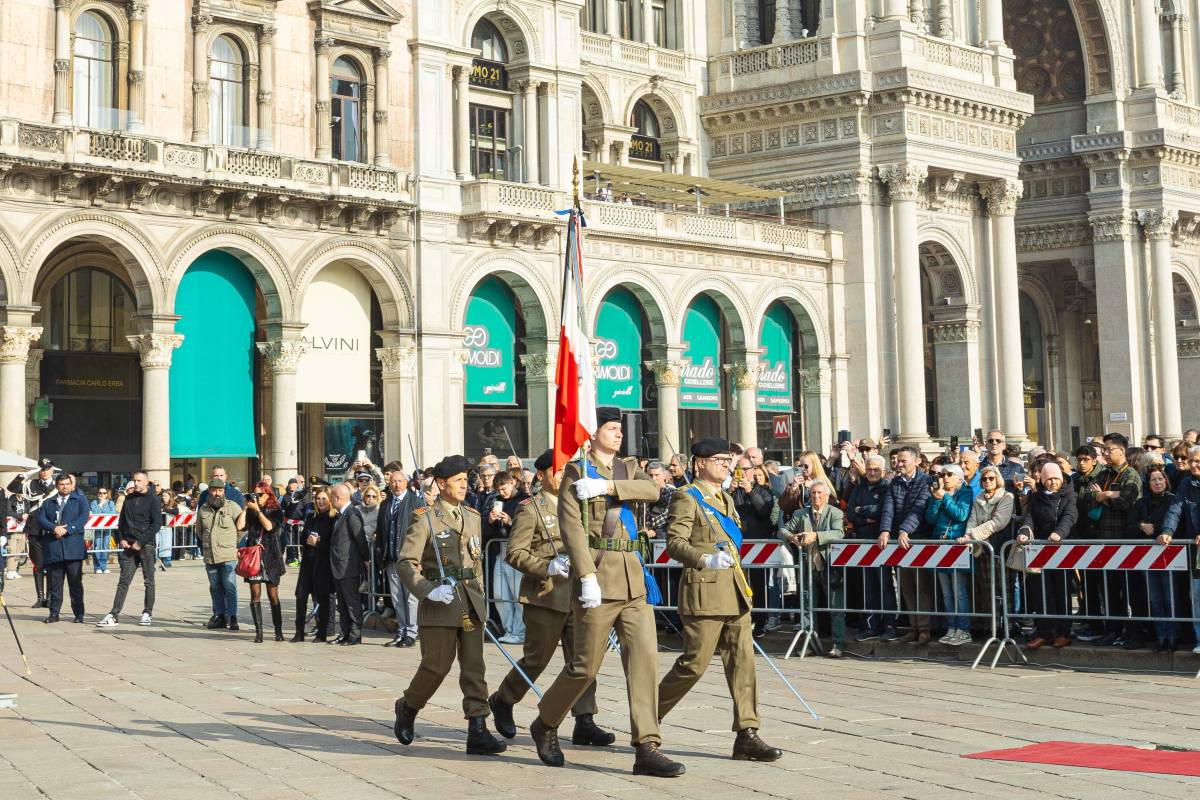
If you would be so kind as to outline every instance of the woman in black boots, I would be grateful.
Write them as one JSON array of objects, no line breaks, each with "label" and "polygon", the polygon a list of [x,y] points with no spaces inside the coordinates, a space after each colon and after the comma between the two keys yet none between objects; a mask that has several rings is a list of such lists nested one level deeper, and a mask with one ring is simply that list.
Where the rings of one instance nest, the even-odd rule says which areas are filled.
[{"label": "woman in black boots", "polygon": [[295,632],[291,642],[303,642],[309,599],[317,606],[317,633],[313,641],[325,641],[330,608],[329,597],[333,587],[332,575],[328,552],[331,531],[335,517],[331,513],[332,506],[329,487],[322,486],[314,488],[312,498],[313,508],[305,517],[303,529],[299,538],[301,545],[301,560],[296,588],[296,609]]},{"label": "woman in black boots", "polygon": [[255,627],[255,642],[263,642],[263,623],[261,605],[262,586],[266,584],[276,641],[283,641],[282,612],[278,595],[278,583],[286,570],[281,538],[283,519],[283,512],[269,483],[260,482],[246,498],[246,505],[237,521],[238,530],[245,530],[245,546],[262,545],[261,567],[258,574],[245,579],[250,586],[251,595],[250,608]]}]

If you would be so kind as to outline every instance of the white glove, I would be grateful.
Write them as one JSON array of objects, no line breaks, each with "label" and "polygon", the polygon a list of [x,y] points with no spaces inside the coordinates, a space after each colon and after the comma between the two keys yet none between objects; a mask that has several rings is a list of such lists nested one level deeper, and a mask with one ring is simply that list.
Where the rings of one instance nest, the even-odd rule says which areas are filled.
[{"label": "white glove", "polygon": [[435,588],[427,595],[427,599],[433,602],[439,602],[445,604],[451,604],[454,599],[454,587],[449,585],[440,585]]},{"label": "white glove", "polygon": [[8,541],[7,537],[2,535],[0,535],[0,548],[2,548],[6,546]]},{"label": "white glove", "polygon": [[596,576],[594,573],[581,579],[581,604],[584,609],[589,609],[597,607],[601,604],[602,599],[600,586]]},{"label": "white glove", "polygon": [[585,500],[607,494],[607,489],[608,481],[602,478],[580,478],[574,482],[574,488],[576,493],[579,498]]},{"label": "white glove", "polygon": [[550,577],[568,577],[570,572],[570,563],[567,556],[560,555],[550,561],[548,568],[548,573]]},{"label": "white glove", "polygon": [[734,564],[732,557],[724,551],[715,553],[702,555],[701,564],[703,569],[723,570],[732,568]]}]

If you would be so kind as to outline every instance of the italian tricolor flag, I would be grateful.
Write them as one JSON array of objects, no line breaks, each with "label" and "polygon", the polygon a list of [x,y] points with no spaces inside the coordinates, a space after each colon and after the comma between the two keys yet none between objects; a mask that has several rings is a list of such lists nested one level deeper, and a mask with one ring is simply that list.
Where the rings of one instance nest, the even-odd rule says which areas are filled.
[{"label": "italian tricolor flag", "polygon": [[583,263],[581,247],[582,216],[578,208],[570,210],[565,253],[559,352],[557,357],[554,438],[554,469],[558,470],[571,460],[596,429],[596,394],[591,347],[584,323],[583,306]]}]

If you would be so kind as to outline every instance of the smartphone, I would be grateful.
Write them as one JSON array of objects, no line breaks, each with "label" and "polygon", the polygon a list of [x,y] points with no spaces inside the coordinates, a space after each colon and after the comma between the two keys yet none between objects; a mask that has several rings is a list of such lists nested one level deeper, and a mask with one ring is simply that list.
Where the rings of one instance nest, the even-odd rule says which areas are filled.
[{"label": "smartphone", "polygon": [[882,433],[882,438],[890,441],[892,432],[890,428],[883,428]]},{"label": "smartphone", "polygon": [[959,451],[959,438],[956,434],[950,437],[950,445],[949,449],[952,454]]},{"label": "smartphone", "polygon": [[984,444],[984,437],[982,428],[976,427],[974,430],[974,436],[976,440],[979,444]]},{"label": "smartphone", "polygon": [[842,429],[838,431],[838,438],[837,442],[839,446],[842,444],[847,443],[851,441],[851,434],[849,430]]},{"label": "smartphone", "polygon": [[739,466],[734,469],[734,482],[741,482],[743,475],[743,469]]},{"label": "smartphone", "polygon": [[493,512],[498,514],[503,512],[503,502],[498,500],[493,503]]}]

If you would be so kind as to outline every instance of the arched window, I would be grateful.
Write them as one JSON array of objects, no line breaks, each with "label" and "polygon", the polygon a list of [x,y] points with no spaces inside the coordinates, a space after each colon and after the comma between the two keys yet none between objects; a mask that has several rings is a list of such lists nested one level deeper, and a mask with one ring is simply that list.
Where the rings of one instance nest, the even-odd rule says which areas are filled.
[{"label": "arched window", "polygon": [[331,122],[333,131],[332,140],[332,154],[335,159],[350,161],[366,161],[366,153],[363,128],[364,93],[362,73],[352,60],[343,56],[334,61],[332,75],[332,97]]},{"label": "arched window", "polygon": [[217,36],[213,42],[210,55],[210,130],[214,144],[246,146],[247,142],[245,80],[246,76],[245,61],[241,47],[228,35]]},{"label": "arched window", "polygon": [[631,136],[630,153],[631,158],[662,162],[662,157],[659,139],[661,135],[661,129],[657,116],[645,101],[639,100],[635,105],[631,114],[629,125],[635,128],[637,132]]},{"label": "arched window", "polygon": [[47,350],[108,353],[132,351],[126,336],[134,333],[131,318],[136,309],[132,294],[122,281],[103,269],[92,267],[75,269],[59,280],[50,291],[44,346]]},{"label": "arched window", "polygon": [[87,10],[76,21],[73,61],[74,114],[75,123],[85,127],[102,128],[112,128],[116,126],[115,39],[113,29],[109,22],[98,13]]},{"label": "arched window", "polygon": [[474,28],[471,39],[471,47],[481,51],[481,58],[490,61],[504,63],[508,61],[507,47],[504,38],[494,24],[486,19],[481,19]]}]

